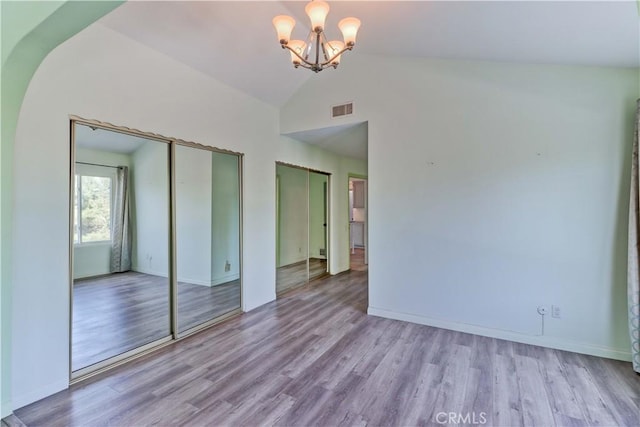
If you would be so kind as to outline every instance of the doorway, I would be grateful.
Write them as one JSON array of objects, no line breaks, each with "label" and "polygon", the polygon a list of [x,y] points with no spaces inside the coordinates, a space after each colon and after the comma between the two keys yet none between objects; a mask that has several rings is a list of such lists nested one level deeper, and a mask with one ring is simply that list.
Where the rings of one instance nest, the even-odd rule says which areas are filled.
[{"label": "doorway", "polygon": [[329,273],[329,192],[330,174],[292,165],[276,163],[276,290],[278,294],[303,285]]},{"label": "doorway", "polygon": [[354,175],[350,174],[348,183],[349,203],[349,242],[350,268],[353,270],[366,271],[368,266],[368,182],[365,176]]}]

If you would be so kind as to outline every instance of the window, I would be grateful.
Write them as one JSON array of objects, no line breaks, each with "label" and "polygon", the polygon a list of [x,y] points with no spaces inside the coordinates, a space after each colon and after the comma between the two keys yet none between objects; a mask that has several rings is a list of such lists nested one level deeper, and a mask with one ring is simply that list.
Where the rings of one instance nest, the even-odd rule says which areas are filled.
[{"label": "window", "polygon": [[107,242],[111,240],[111,228],[112,196],[113,178],[106,176],[97,176],[86,174],[75,174],[74,209],[74,244],[80,244],[98,242]]}]

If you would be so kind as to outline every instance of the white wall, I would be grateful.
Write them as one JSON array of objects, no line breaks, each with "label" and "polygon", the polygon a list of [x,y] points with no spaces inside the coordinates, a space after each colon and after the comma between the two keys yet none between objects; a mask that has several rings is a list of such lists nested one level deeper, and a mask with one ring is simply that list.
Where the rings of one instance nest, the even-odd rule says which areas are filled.
[{"label": "white wall", "polygon": [[86,278],[109,274],[111,270],[111,243],[100,242],[81,245],[74,245],[73,279],[77,279]]},{"label": "white wall", "polygon": [[133,153],[132,179],[133,183],[133,196],[130,201],[135,221],[132,221],[132,270],[157,276],[168,277],[169,267],[169,174],[168,167],[169,145],[162,142],[149,140]]},{"label": "white wall", "polygon": [[[370,313],[521,341],[626,359],[630,348],[626,319],[626,233],[629,163],[633,128],[633,110],[638,91],[637,69],[620,69],[395,58],[391,61],[355,53],[337,72],[323,74],[305,85],[281,111],[281,131],[292,132],[355,121],[369,120],[369,181]],[[353,99],[355,116],[341,120],[328,120],[329,106]],[[535,309],[540,304],[562,308],[562,319],[546,318],[545,336],[541,338],[541,319]]]},{"label": "white wall", "polygon": [[[275,298],[275,161],[281,160],[334,173],[336,177],[332,182],[332,211],[342,212],[343,218],[333,215],[337,222],[331,233],[331,272],[335,273],[348,268],[347,172],[366,173],[365,162],[343,159],[319,149],[279,136],[278,110],[126,38],[98,24],[94,24],[61,45],[49,54],[33,77],[22,106],[16,136],[15,152],[13,264],[13,406],[17,408],[67,387],[69,359],[68,183],[69,159],[69,114],[95,119],[245,153],[243,188],[243,310],[250,310]],[[135,181],[141,178],[136,164]]]},{"label": "white wall", "polygon": [[[233,155],[221,153],[212,153],[211,158],[212,179],[211,212],[211,276],[210,285],[214,286],[238,279],[240,275],[240,221],[240,192],[238,176],[239,166],[238,158]],[[227,261],[229,265],[229,271],[224,271]]]},{"label": "white wall", "polygon": [[280,251],[279,258],[279,267],[307,260],[308,253],[308,172],[302,169],[283,165],[277,165],[276,172],[279,178],[280,191],[279,212],[279,247]]},{"label": "white wall", "polygon": [[177,277],[179,282],[210,286],[211,272],[211,235],[212,224],[211,220],[212,198],[212,173],[211,152],[183,146],[176,146],[175,171],[176,193],[176,247]]}]

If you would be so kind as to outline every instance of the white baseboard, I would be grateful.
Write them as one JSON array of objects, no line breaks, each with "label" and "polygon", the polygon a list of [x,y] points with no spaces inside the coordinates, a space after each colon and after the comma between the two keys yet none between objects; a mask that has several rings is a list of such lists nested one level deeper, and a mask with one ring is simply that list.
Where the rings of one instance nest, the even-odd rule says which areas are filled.
[{"label": "white baseboard", "polygon": [[144,268],[132,268],[131,271],[150,275],[167,278],[168,276],[167,272],[162,272],[150,270],[148,270]]},{"label": "white baseboard", "polygon": [[[231,273],[226,275],[215,278],[211,280],[202,280],[183,277],[178,277],[178,282],[186,283],[204,286],[211,287],[219,285],[235,280],[239,279],[239,273]],[[168,277],[166,273],[157,271],[149,270],[142,268],[136,268],[131,270],[132,271],[145,274],[161,277]]]},{"label": "white baseboard", "polygon": [[13,402],[14,410],[18,409],[63,390],[67,389],[69,386],[69,379],[65,378],[34,390],[22,395],[13,396]]},{"label": "white baseboard", "polygon": [[240,277],[238,273],[233,273],[235,274],[230,274],[209,280],[199,280],[195,279],[178,277],[178,282],[191,284],[209,287],[212,287],[228,283],[228,282],[236,280]]},{"label": "white baseboard", "polygon": [[232,281],[239,279],[239,273],[232,273],[227,275],[216,277],[218,278],[213,278],[210,283],[210,286],[215,286],[225,284]]},{"label": "white baseboard", "polygon": [[209,281],[205,280],[201,280],[182,277],[178,277],[177,280],[179,283],[183,283],[196,285],[210,287],[211,285]]},{"label": "white baseboard", "polygon": [[572,342],[549,336],[533,336],[510,331],[496,329],[468,324],[425,317],[417,315],[386,310],[369,306],[367,313],[370,315],[446,329],[521,343],[534,345],[613,359],[625,361],[632,361],[630,351],[620,349],[598,346],[590,344]]}]

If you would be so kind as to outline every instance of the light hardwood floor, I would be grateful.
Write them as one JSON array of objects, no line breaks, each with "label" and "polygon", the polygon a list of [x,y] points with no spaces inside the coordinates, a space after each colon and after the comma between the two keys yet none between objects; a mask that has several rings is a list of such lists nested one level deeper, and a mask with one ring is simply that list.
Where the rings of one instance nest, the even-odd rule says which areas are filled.
[{"label": "light hardwood floor", "polygon": [[309,258],[309,270],[307,273],[307,260],[283,266],[276,269],[276,290],[278,293],[285,292],[296,287],[303,285],[309,280],[313,280],[327,274],[327,259]]},{"label": "light hardwood floor", "polygon": [[[73,370],[80,369],[170,335],[169,314],[169,287],[167,278],[136,272],[126,272],[75,281],[73,294],[72,361]],[[178,282],[178,330],[183,331],[234,310],[240,307],[240,284],[238,280],[221,285],[211,287]]]},{"label": "light hardwood floor", "polygon": [[543,348],[365,315],[367,304],[367,272],[353,271],[316,281],[292,291],[273,302],[89,380],[15,412],[27,426],[143,426],[152,424],[193,426],[230,425],[334,426],[341,425],[396,426],[435,425],[448,419],[449,413],[491,426],[616,425],[638,426],[640,419],[640,377],[633,372],[629,363]]},{"label": "light hardwood floor", "polygon": [[354,271],[368,271],[368,266],[364,262],[364,248],[354,248],[350,253],[350,269]]}]

